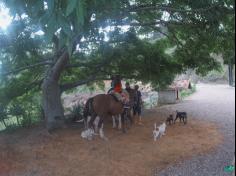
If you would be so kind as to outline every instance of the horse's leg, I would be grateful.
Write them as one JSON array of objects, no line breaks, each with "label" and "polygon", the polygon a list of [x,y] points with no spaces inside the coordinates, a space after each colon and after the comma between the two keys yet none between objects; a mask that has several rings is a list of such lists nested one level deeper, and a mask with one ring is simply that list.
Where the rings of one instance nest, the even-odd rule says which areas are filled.
[{"label": "horse's leg", "polygon": [[88,129],[88,126],[87,119],[84,119],[84,128],[87,129]]},{"label": "horse's leg", "polygon": [[113,123],[113,127],[115,130],[116,126],[116,121],[115,116],[112,116]]},{"label": "horse's leg", "polygon": [[87,130],[89,127],[89,123],[91,119],[91,116],[88,116],[86,121],[85,122],[86,126],[85,124]]},{"label": "horse's leg", "polygon": [[92,114],[90,121],[88,123],[88,127],[91,128],[95,129],[94,126],[94,122],[96,118],[96,115],[94,114]]},{"label": "horse's leg", "polygon": [[108,138],[106,138],[104,132],[103,128],[104,128],[103,118],[101,116],[98,124],[99,132],[101,139],[106,140],[107,142]]},{"label": "horse's leg", "polygon": [[85,123],[87,124],[86,137],[88,140],[92,140],[93,139],[94,131],[94,125],[93,125],[95,118],[96,120],[96,115],[95,114],[93,115],[88,117],[87,120],[85,119],[86,120]]},{"label": "horse's leg", "polygon": [[[99,130],[98,126],[100,119],[100,117],[98,115],[95,119],[94,123],[95,127],[95,133],[99,133],[98,132],[98,128]],[[96,134],[96,135],[97,135],[98,134]]]}]

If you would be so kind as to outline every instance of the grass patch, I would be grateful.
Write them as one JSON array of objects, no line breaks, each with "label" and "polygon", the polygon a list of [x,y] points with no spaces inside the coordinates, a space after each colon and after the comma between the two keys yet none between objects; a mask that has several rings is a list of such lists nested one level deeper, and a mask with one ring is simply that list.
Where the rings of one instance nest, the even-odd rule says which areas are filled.
[{"label": "grass patch", "polygon": [[196,85],[194,84],[192,84],[192,88],[190,89],[180,91],[180,95],[182,99],[186,99],[185,98],[190,96],[197,91]]}]

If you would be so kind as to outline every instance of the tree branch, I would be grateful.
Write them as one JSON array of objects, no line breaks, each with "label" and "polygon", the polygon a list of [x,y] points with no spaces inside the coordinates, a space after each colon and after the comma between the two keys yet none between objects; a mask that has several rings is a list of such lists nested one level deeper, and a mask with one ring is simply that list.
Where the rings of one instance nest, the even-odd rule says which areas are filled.
[{"label": "tree branch", "polygon": [[57,61],[55,65],[53,66],[52,71],[52,78],[55,80],[59,80],[62,70],[64,69],[67,64],[67,63],[69,60],[69,54],[67,50],[64,50],[63,54],[60,57]]},{"label": "tree branch", "polygon": [[12,74],[15,74],[25,70],[32,69],[36,67],[48,65],[52,65],[53,63],[49,61],[45,61],[41,62],[31,65],[19,68],[20,69],[15,69],[15,70],[3,73],[1,74],[5,76]]},{"label": "tree branch", "polygon": [[95,73],[94,75],[92,75],[87,78],[86,79],[77,81],[77,82],[65,84],[61,86],[61,91],[63,92],[70,89],[83,85],[96,80],[99,80],[96,75]]},{"label": "tree branch", "polygon": [[203,8],[195,9],[182,9],[174,8],[168,5],[165,5],[159,4],[157,5],[147,5],[133,6],[129,8],[129,12],[133,12],[150,10],[159,10],[171,12],[190,12],[194,13],[199,12],[206,12],[213,9],[217,7],[217,5],[207,7]]},{"label": "tree branch", "polygon": [[170,25],[181,26],[181,25],[192,26],[207,25],[207,23],[203,22],[195,23],[183,21],[171,21],[157,20],[159,21],[147,22],[140,22],[124,23],[114,24],[114,26],[121,26],[125,25],[136,26],[143,27],[148,26],[146,27],[151,26],[155,26],[159,25],[166,26]]},{"label": "tree branch", "polygon": [[[67,68],[71,68],[86,67],[92,67],[90,66],[95,64],[93,63],[72,63],[74,64],[69,64],[65,67]],[[94,66],[91,66],[96,69],[97,69],[104,66],[110,62],[110,60],[103,60],[103,61]]]},{"label": "tree branch", "polygon": [[[103,78],[99,77],[98,72],[101,72],[101,70],[104,66],[108,65],[111,61],[110,59],[106,59],[104,60],[92,68],[96,70],[88,77],[86,79],[77,81],[77,82],[65,84],[60,86],[62,87],[61,88],[62,92],[76,87],[82,85],[83,85],[96,80],[103,80],[101,79]],[[79,63],[76,64],[68,65],[67,68],[79,67],[82,65]],[[88,65],[86,65],[84,62],[84,66],[88,66],[90,65],[87,63]]]}]

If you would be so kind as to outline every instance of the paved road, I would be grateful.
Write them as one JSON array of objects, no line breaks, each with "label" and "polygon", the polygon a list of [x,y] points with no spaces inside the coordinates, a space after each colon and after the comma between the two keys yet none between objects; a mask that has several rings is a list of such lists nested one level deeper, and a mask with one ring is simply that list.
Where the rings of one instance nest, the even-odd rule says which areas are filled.
[{"label": "paved road", "polygon": [[210,121],[215,122],[219,125],[221,131],[224,136],[223,144],[218,147],[215,152],[207,155],[195,157],[189,160],[172,167],[166,169],[155,175],[162,176],[228,176],[233,174],[224,172],[224,166],[232,164],[235,154],[235,88],[230,87],[226,85],[213,85],[199,84],[197,87],[197,93],[196,93],[185,101],[179,104],[169,107],[174,110],[177,109],[187,111],[193,117],[197,119],[202,119]]}]

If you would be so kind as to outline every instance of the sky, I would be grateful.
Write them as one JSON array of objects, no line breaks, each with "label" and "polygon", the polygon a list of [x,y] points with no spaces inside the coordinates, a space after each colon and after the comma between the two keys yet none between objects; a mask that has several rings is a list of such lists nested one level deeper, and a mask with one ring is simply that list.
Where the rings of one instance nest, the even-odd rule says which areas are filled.
[{"label": "sky", "polygon": [[10,24],[12,20],[12,19],[9,15],[9,9],[5,8],[1,3],[0,5],[0,28],[4,30],[8,29],[7,28]]}]

